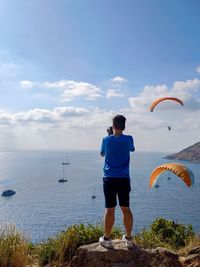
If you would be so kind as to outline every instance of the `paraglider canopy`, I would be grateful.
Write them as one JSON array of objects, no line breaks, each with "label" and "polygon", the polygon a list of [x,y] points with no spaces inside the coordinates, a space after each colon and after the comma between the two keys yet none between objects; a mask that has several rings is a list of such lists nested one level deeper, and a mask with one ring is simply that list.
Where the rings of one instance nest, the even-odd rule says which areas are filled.
[{"label": "paraglider canopy", "polygon": [[154,187],[156,185],[157,181],[162,174],[167,171],[171,171],[173,173],[177,176],[181,178],[184,183],[189,187],[193,185],[195,180],[194,175],[191,170],[184,165],[179,163],[166,163],[155,168],[151,174],[149,184],[150,188]]},{"label": "paraglider canopy", "polygon": [[183,103],[180,99],[173,97],[163,97],[159,98],[152,102],[152,103],[149,109],[151,110],[149,111],[153,112],[154,109],[160,102],[168,100],[173,101],[174,101],[181,104],[183,107]]}]

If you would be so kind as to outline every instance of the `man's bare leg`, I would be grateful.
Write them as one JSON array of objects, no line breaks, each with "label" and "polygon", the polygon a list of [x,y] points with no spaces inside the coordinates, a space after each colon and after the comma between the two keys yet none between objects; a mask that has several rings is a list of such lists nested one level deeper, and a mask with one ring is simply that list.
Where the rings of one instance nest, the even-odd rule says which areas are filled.
[{"label": "man's bare leg", "polygon": [[105,236],[106,238],[110,238],[111,233],[112,229],[115,219],[115,208],[108,208],[105,210],[104,221],[104,226]]},{"label": "man's bare leg", "polygon": [[131,211],[129,207],[125,207],[121,206],[121,208],[123,215],[123,221],[125,228],[126,232],[126,236],[127,238],[131,238],[132,234],[133,222],[133,216]]}]

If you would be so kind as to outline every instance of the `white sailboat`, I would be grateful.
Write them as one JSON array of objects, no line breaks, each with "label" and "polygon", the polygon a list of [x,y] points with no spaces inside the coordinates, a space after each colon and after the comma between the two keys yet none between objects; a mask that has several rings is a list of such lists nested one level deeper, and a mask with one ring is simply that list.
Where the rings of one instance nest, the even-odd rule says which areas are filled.
[{"label": "white sailboat", "polygon": [[64,162],[64,158],[61,164],[62,166],[62,178],[58,180],[59,183],[63,183],[68,181],[68,180],[65,174],[65,167],[66,165],[70,165],[70,163],[65,161]]}]

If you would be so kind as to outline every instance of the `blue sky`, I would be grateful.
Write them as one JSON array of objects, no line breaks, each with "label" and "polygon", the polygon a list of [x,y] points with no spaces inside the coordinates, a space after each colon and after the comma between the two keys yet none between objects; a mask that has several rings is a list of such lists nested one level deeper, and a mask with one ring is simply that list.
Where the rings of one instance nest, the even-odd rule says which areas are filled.
[{"label": "blue sky", "polygon": [[[47,149],[66,148],[87,149],[81,144],[75,145],[75,139],[70,140],[73,147],[62,141],[57,142],[55,135],[51,137],[55,144],[54,148],[48,146],[43,139],[43,130],[50,131],[48,127],[58,127],[58,120],[50,123],[46,123],[44,113],[54,117],[56,108],[65,108],[71,124],[66,126],[66,121],[59,120],[60,133],[65,132],[67,128],[72,127],[76,132],[85,130],[75,126],[84,124],[84,120],[91,121],[90,128],[102,123],[105,127],[114,113],[122,112],[131,120],[134,114],[133,124],[137,125],[129,132],[135,132],[139,137],[143,131],[145,140],[153,133],[151,127],[146,127],[145,121],[149,118],[143,118],[143,112],[152,98],[167,93],[183,97],[186,103],[187,121],[195,115],[190,113],[195,105],[195,113],[200,111],[199,99],[200,59],[200,2],[196,0],[170,0],[166,1],[150,0],[111,0],[107,1],[103,0],[45,0],[41,1],[31,0],[0,0],[0,110],[0,126],[4,133],[1,138],[0,149],[7,149],[4,140],[8,134],[13,136],[12,146],[18,149],[29,149],[43,147]],[[188,138],[184,136],[179,142],[178,147],[197,140],[198,124],[194,133],[188,133]],[[30,141],[28,137],[20,139],[19,127],[23,133],[23,127],[27,123],[26,128],[29,133],[36,140],[33,148],[29,145]],[[94,136],[90,136],[94,141],[89,148],[95,149],[103,131],[99,128]],[[162,123],[167,114],[162,114],[161,118],[156,118],[155,125]],[[146,143],[139,139],[139,148],[145,150]],[[168,147],[158,143],[158,150],[164,150]],[[87,114],[96,114],[96,117],[83,117]],[[156,144],[156,139],[152,147],[147,146],[147,150],[151,150]],[[80,118],[82,110],[84,114],[81,122]],[[13,125],[18,128],[12,133]],[[140,120],[144,121],[143,125],[138,124]],[[174,86],[178,81],[183,83],[178,85]],[[38,122],[38,116],[44,118]],[[87,139],[81,141],[87,144]],[[76,116],[72,116],[72,109]],[[104,120],[98,118],[105,116]]]}]

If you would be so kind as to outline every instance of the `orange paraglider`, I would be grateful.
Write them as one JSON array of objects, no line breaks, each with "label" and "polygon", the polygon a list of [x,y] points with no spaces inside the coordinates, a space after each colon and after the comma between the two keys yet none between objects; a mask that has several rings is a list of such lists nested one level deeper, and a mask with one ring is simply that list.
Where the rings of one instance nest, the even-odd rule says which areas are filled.
[{"label": "orange paraglider", "polygon": [[150,110],[152,113],[154,109],[160,102],[168,100],[171,100],[181,104],[183,107],[183,103],[180,99],[173,97],[163,97],[159,98],[152,102],[151,107],[150,105]]},{"label": "orange paraglider", "polygon": [[149,183],[149,187],[151,188],[155,186],[157,182],[157,181],[162,174],[167,171],[171,171],[173,173],[177,176],[181,178],[185,184],[189,187],[193,185],[195,180],[194,175],[191,170],[184,165],[179,163],[166,163],[155,168],[151,174]]}]

